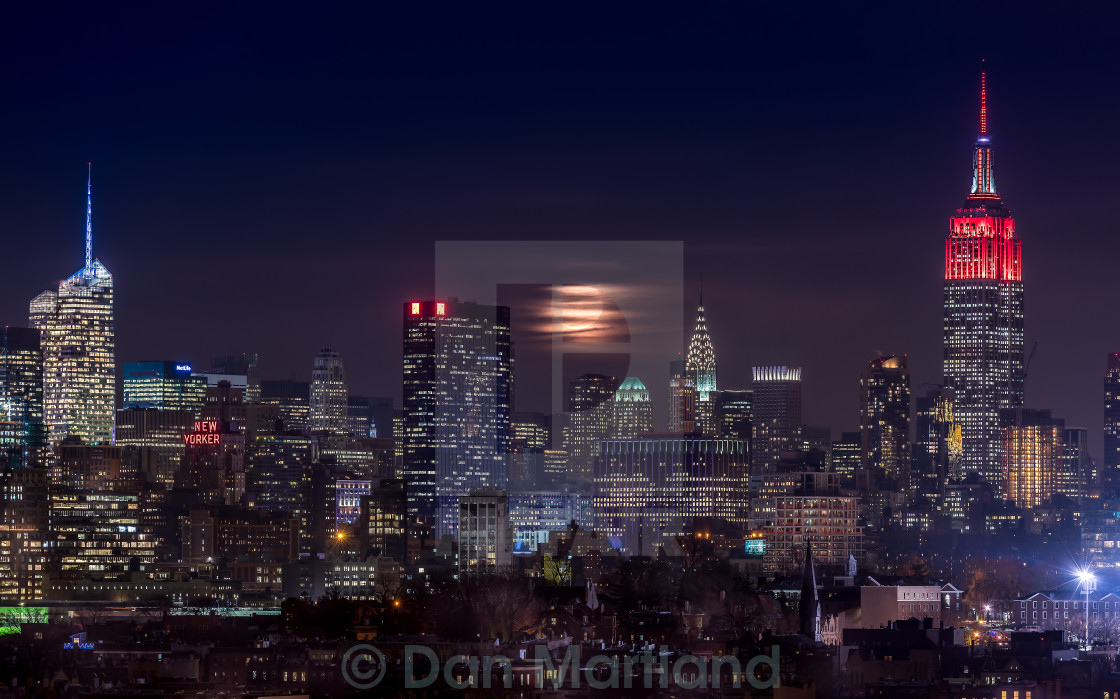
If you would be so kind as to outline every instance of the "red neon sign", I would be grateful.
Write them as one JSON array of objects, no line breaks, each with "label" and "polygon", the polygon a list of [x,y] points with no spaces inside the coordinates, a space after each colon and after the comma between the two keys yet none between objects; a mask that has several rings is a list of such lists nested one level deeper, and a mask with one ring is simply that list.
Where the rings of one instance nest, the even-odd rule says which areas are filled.
[{"label": "red neon sign", "polygon": [[210,445],[219,445],[221,436],[218,432],[218,421],[214,420],[200,420],[194,422],[194,431],[183,435],[185,445],[191,446]]},{"label": "red neon sign", "polygon": [[420,302],[411,302],[411,315],[418,315],[420,312]]}]

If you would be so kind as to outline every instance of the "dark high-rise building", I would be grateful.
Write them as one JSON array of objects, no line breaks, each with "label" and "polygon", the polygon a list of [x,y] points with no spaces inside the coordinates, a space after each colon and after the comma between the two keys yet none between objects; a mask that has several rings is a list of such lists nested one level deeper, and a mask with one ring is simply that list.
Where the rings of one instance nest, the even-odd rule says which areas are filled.
[{"label": "dark high-rise building", "polygon": [[212,355],[210,373],[222,375],[244,375],[246,379],[245,402],[252,404],[261,402],[261,377],[259,365],[259,355],[255,353],[224,353]]},{"label": "dark high-rise building", "polygon": [[55,486],[72,488],[81,491],[128,492],[137,492],[137,474],[122,470],[121,447],[113,445],[86,445],[74,440],[65,440],[58,448],[58,458],[52,470],[52,481]]},{"label": "dark high-rise building", "polygon": [[832,433],[829,427],[802,425],[801,430],[800,453],[797,457],[797,461],[815,465],[826,470],[830,468],[831,462]]},{"label": "dark high-rise building", "polygon": [[1022,407],[1024,378],[1024,293],[1021,258],[1021,241],[1015,236],[1015,220],[1004,206],[995,186],[986,105],[986,75],[981,71],[979,135],[973,149],[973,182],[965,202],[950,219],[950,227],[945,241],[943,385],[954,393],[954,415],[962,430],[963,470],[976,473],[1002,491],[999,409]]},{"label": "dark high-rise building", "polygon": [[195,491],[198,502],[205,505],[221,504],[232,505],[241,503],[246,491],[244,460],[245,456],[245,436],[235,427],[244,420],[245,407],[242,401],[243,389],[235,389],[222,380],[217,387],[208,388],[202,418],[193,422],[193,430],[183,435],[185,451],[175,478],[175,488]]},{"label": "dark high-rise building", "polygon": [[800,433],[802,424],[801,387],[801,371],[800,367],[773,366],[769,367],[753,367],[752,444],[751,466],[754,473],[768,472],[775,468],[783,451],[797,451],[800,447]]},{"label": "dark high-rise building", "polygon": [[753,392],[749,390],[723,390],[718,392],[716,400],[716,412],[719,429],[719,436],[747,441],[751,440],[751,427],[753,396]]},{"label": "dark high-rise building", "polygon": [[916,399],[915,426],[915,439],[912,451],[912,474],[919,493],[928,497],[941,492],[942,488],[947,481],[960,481],[964,475],[961,462],[961,426],[954,418],[952,391],[940,388],[931,390]]},{"label": "dark high-rise building", "polygon": [[597,451],[597,442],[609,436],[611,427],[613,399],[620,384],[616,378],[597,374],[585,374],[569,383],[567,408],[568,420],[565,448],[568,452],[570,474],[573,481],[589,484],[592,479],[594,462]]},{"label": "dark high-rise building", "polygon": [[372,407],[368,398],[350,395],[347,401],[347,431],[356,438],[366,438],[377,435],[373,431]]},{"label": "dark high-rise building", "polygon": [[668,433],[692,433],[696,428],[695,403],[696,399],[695,378],[686,369],[685,360],[679,359],[670,362],[669,369],[670,376],[669,383],[669,398]]},{"label": "dark high-rise building", "polygon": [[406,302],[403,307],[403,411],[403,475],[407,483],[410,516],[420,516],[435,524],[438,535],[457,533],[459,517],[459,498],[480,487],[505,487],[507,480],[507,456],[510,421],[510,308],[450,300]]},{"label": "dark high-rise building", "polygon": [[839,439],[832,442],[831,458],[832,470],[836,472],[839,478],[839,482],[842,487],[852,488],[856,485],[857,472],[862,468],[862,432],[842,432]]},{"label": "dark high-rise building", "polygon": [[392,397],[368,397],[371,414],[371,436],[383,439],[395,438],[394,423],[394,416],[397,411],[394,408],[394,402]]},{"label": "dark high-rise building", "polygon": [[43,587],[50,570],[52,546],[50,530],[50,477],[48,469],[33,467],[11,467],[0,470],[0,505],[2,512],[0,523],[0,592],[6,600],[43,600]]},{"label": "dark high-rise building", "polygon": [[123,395],[122,408],[152,408],[190,412],[196,418],[200,417],[207,385],[206,378],[201,375],[193,375],[190,363],[172,361],[126,362],[122,370]]},{"label": "dark high-rise building", "polygon": [[407,512],[407,493],[406,484],[403,479],[381,479],[370,494],[361,498],[361,516],[359,529],[363,542],[363,550],[367,555],[388,557],[402,564],[407,562],[408,517]]},{"label": "dark high-rise building", "polygon": [[244,399],[244,388],[232,386],[229,382],[223,380],[214,385],[208,386],[204,395],[204,401],[201,415],[202,419],[218,420],[229,424],[230,429],[237,430],[245,425],[247,414]]},{"label": "dark high-rise building", "polygon": [[258,435],[247,447],[246,487],[249,507],[288,512],[298,515],[305,524],[304,530],[308,532],[306,523],[309,519],[309,493],[313,452],[312,438],[298,433]]},{"label": "dark high-rise building", "polygon": [[169,487],[175,484],[175,475],[188,448],[182,437],[194,427],[195,415],[185,410],[160,410],[156,408],[125,408],[116,412],[116,445],[123,447],[147,447],[156,452],[158,462],[149,473],[151,478]]},{"label": "dark high-rise building", "polygon": [[297,560],[299,556],[299,521],[289,513],[225,506],[215,506],[206,508],[194,508],[182,522],[182,560],[189,563],[214,562],[224,559],[230,562],[241,561],[287,563]]},{"label": "dark high-rise building", "polygon": [[860,418],[863,467],[875,475],[878,482],[883,479],[897,490],[909,494],[913,485],[910,476],[911,463],[910,446],[910,378],[905,357],[889,356],[872,360],[863,371],[860,380]]},{"label": "dark high-rise building", "polygon": [[13,328],[0,326],[0,465],[6,464],[11,467],[28,467],[44,460],[45,435],[43,417],[43,356],[40,343],[40,331],[32,328]]},{"label": "dark high-rise building", "polygon": [[309,397],[310,411],[310,424],[312,432],[339,435],[347,434],[349,430],[348,417],[348,395],[346,383],[344,363],[340,354],[329,348],[322,348],[313,361],[312,378]]},{"label": "dark high-rise building", "polygon": [[1055,484],[1055,492],[1074,497],[1091,495],[1099,491],[1096,468],[1088,448],[1088,429],[1068,426],[1064,431],[1061,458],[1061,468]]},{"label": "dark high-rise building", "polygon": [[542,413],[528,412],[519,412],[511,414],[511,436],[509,450],[509,481],[538,486],[544,481],[544,453],[550,443],[551,419]]},{"label": "dark high-rise building", "polygon": [[273,380],[261,382],[261,402],[275,410],[285,430],[310,431],[310,407],[309,403],[310,383],[292,380]]},{"label": "dark high-rise building", "polygon": [[1101,473],[1102,487],[1110,494],[1120,490],[1120,353],[1109,353],[1107,357],[1107,371],[1104,381],[1104,415],[1103,460]]}]

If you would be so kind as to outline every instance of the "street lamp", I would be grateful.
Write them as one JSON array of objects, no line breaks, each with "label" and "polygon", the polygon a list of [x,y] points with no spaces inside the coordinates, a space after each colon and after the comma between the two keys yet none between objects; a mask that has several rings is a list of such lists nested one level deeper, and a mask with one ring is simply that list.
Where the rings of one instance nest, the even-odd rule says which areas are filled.
[{"label": "street lamp", "polygon": [[1078,573],[1078,578],[1084,590],[1085,596],[1085,621],[1086,625],[1085,644],[1087,650],[1091,649],[1090,639],[1089,595],[1091,590],[1095,588],[1095,575],[1088,569],[1084,569]]}]

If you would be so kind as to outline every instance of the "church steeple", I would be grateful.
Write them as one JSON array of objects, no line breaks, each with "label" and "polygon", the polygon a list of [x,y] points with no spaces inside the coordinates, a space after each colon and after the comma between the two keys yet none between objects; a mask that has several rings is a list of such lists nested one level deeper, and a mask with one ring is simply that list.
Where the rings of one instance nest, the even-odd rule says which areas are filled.
[{"label": "church steeple", "polygon": [[805,548],[806,554],[802,574],[802,582],[799,606],[800,633],[810,637],[814,640],[820,640],[820,617],[821,613],[816,584],[816,576],[811,547],[811,542],[807,542]]}]

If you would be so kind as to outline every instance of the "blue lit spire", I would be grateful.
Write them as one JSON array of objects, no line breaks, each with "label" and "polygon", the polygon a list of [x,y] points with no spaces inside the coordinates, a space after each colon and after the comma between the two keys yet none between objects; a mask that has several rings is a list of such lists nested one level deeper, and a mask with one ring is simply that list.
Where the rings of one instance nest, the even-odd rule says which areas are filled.
[{"label": "blue lit spire", "polygon": [[91,184],[91,163],[88,163],[87,182],[87,216],[85,238],[85,264],[83,268],[83,276],[89,278],[93,276],[92,259],[92,227],[91,223],[92,215]]}]

